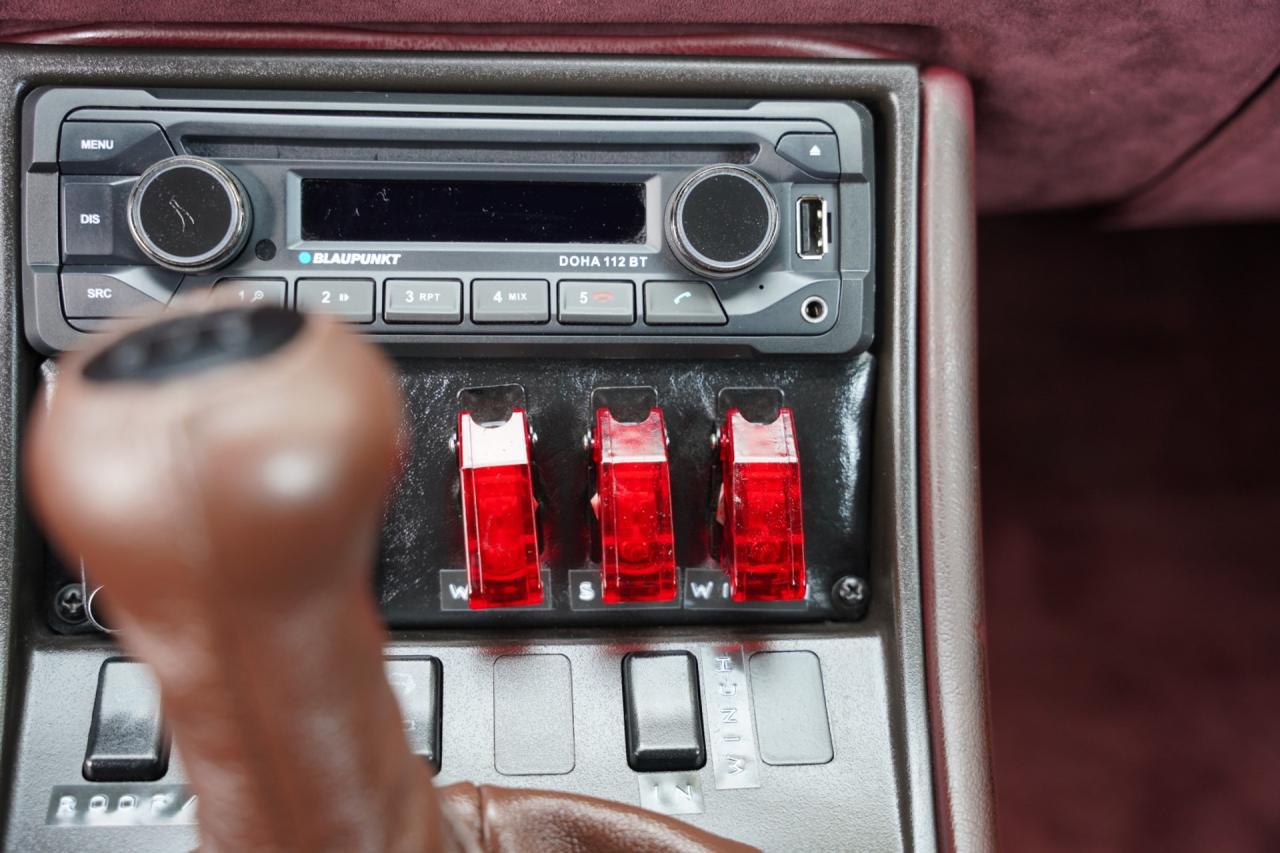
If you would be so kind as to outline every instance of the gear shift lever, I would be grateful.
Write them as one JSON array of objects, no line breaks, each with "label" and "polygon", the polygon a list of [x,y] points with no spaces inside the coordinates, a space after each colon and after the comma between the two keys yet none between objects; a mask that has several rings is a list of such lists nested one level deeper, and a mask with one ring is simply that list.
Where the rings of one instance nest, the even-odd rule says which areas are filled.
[{"label": "gear shift lever", "polygon": [[385,497],[399,465],[400,402],[389,364],[378,351],[329,321],[272,308],[175,315],[65,358],[50,407],[36,412],[25,451],[31,501],[61,553],[83,557],[127,649],[155,668],[167,717],[198,798],[204,853],[266,853],[270,851],[417,853],[467,849],[479,841],[485,850],[746,850],[664,817],[587,798],[463,785],[442,792],[450,805],[443,810],[426,764],[410,753],[382,664],[383,631],[371,594],[369,578]]}]

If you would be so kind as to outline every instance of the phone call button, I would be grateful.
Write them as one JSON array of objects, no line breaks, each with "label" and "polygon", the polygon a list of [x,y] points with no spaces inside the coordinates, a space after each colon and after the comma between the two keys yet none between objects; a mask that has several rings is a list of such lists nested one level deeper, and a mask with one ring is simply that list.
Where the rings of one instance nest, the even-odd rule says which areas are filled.
[{"label": "phone call button", "polygon": [[645,322],[650,325],[723,325],[727,323],[727,317],[712,287],[706,281],[649,281],[644,283],[645,305]]}]

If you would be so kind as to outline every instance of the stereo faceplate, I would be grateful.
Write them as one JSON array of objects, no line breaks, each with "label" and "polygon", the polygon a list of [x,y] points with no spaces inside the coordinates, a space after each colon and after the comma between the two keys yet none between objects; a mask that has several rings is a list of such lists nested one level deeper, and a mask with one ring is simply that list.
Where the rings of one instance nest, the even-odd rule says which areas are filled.
[{"label": "stereo faceplate", "polygon": [[[221,287],[240,299],[337,314],[400,353],[670,355],[674,354],[843,353],[865,349],[872,337],[874,207],[871,114],[857,103],[485,98],[73,89],[43,89],[28,98],[24,156],[26,330],[32,343],[46,353],[73,348],[83,335],[124,318],[162,311],[174,299],[204,299]],[[222,214],[244,228],[190,262],[165,251]],[[198,176],[200,167],[226,185],[231,202],[211,205],[206,191],[181,192],[183,173]],[[178,188],[159,198],[155,186]]]}]

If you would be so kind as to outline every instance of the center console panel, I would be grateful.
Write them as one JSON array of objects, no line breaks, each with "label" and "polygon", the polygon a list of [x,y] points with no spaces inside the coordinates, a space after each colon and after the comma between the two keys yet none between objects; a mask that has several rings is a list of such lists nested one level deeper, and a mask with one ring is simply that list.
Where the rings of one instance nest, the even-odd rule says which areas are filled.
[{"label": "center console panel", "polygon": [[[915,256],[918,72],[900,63],[531,57],[214,55],[184,64],[165,54],[19,49],[1,60],[14,100],[4,122],[6,175],[22,175],[20,217],[3,222],[16,239],[3,262],[22,293],[5,307],[22,341],[11,355],[15,373],[58,389],[53,354],[78,347],[104,328],[190,300],[222,298],[335,314],[395,356],[410,425],[403,473],[385,520],[374,590],[389,628],[388,676],[400,692],[409,741],[441,778],[591,793],[658,810],[767,849],[931,849],[935,842],[924,680],[915,468]],[[113,775],[103,708],[118,707],[157,733],[155,698],[124,664],[104,613],[92,611],[92,567],[61,565],[28,529],[14,566],[16,654],[8,666],[8,850],[189,850],[198,839],[180,751],[156,737],[147,767]],[[653,718],[677,706],[677,742],[655,744]]]}]

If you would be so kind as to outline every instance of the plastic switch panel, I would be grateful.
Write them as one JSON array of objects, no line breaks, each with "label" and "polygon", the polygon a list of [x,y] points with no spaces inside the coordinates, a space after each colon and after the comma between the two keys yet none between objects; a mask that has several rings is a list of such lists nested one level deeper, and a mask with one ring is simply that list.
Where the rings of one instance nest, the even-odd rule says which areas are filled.
[{"label": "plastic switch panel", "polygon": [[782,601],[803,599],[806,594],[806,578],[800,466],[792,410],[782,406],[775,420],[767,424],[748,421],[736,407],[728,411],[720,434],[720,450],[723,480],[717,508],[717,520],[722,526],[720,561],[729,576],[733,601]]},{"label": "plastic switch panel", "polygon": [[669,463],[664,422],[660,408],[653,407],[644,421],[632,423],[618,421],[608,408],[597,409],[592,439],[593,457],[597,472],[597,492],[591,503],[599,524],[602,567],[602,598],[607,603],[675,600],[677,586]]},{"label": "plastic switch panel", "polygon": [[506,421],[499,423],[478,423],[467,410],[458,414],[457,452],[459,461],[468,581],[469,605],[472,609],[538,605],[543,599],[537,524],[537,505],[534,497],[530,434],[524,409],[514,409]]}]

